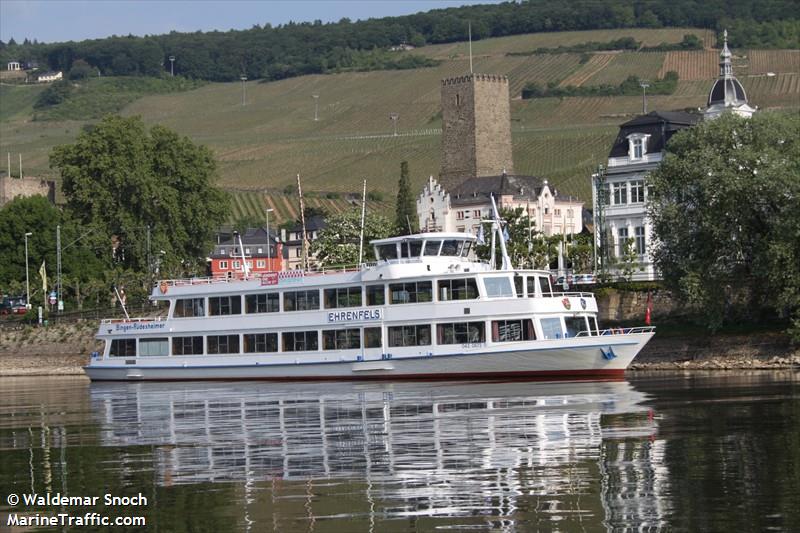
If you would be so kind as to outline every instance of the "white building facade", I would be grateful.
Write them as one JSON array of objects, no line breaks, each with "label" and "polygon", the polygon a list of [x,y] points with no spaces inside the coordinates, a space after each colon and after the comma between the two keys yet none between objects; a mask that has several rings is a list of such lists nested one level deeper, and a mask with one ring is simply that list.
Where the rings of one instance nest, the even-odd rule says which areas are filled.
[{"label": "white building facade", "polygon": [[491,218],[492,205],[490,196],[494,195],[498,209],[526,209],[535,229],[547,235],[580,233],[583,229],[583,202],[571,196],[560,196],[556,189],[551,189],[547,181],[533,176],[516,176],[504,174],[498,176],[485,176],[468,179],[448,190],[431,176],[416,202],[420,231],[468,232],[477,236],[481,219]]}]

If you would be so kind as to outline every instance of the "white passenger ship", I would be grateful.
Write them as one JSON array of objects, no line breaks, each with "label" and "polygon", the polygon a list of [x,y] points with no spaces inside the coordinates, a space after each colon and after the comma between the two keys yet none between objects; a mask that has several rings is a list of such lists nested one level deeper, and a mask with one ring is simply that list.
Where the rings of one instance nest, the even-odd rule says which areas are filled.
[{"label": "white passenger ship", "polygon": [[348,270],[274,272],[247,279],[210,278],[160,281],[150,299],[169,302],[168,315],[161,318],[113,319],[102,320],[97,338],[105,340],[104,352],[93,357],[85,371],[92,380],[286,379],[290,380],[427,378],[431,379],[534,376],[549,377],[596,377],[620,375],[654,334],[652,327],[599,330],[596,302],[592,293],[554,292],[547,271],[512,269],[497,222],[494,229],[501,243],[503,269],[474,259],[475,236],[461,233],[425,233],[373,241],[376,262]]}]

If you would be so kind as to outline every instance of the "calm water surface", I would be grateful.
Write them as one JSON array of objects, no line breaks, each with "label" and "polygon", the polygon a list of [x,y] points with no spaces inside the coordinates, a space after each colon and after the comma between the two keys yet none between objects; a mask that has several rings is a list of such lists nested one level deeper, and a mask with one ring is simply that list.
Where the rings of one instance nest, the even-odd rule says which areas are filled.
[{"label": "calm water surface", "polygon": [[[800,373],[787,371],[720,374],[652,374],[611,382],[506,382],[273,384],[269,383],[92,384],[80,378],[0,378],[0,532],[6,527],[9,511],[146,516],[148,531],[180,532],[265,531],[341,532],[476,531],[800,531]],[[7,495],[32,492],[101,497],[99,505],[76,508],[7,505]],[[146,507],[105,508],[101,501],[104,494],[119,496],[142,494],[148,499]]]}]

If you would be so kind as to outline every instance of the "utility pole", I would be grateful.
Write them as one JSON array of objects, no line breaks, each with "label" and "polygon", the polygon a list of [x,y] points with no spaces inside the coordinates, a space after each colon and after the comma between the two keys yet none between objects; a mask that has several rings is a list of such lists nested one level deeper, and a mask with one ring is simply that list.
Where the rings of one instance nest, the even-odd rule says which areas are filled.
[{"label": "utility pole", "polygon": [[171,76],[174,77],[174,65],[175,59],[176,59],[174,55],[170,55],[169,58],[171,70]]},{"label": "utility pole", "polygon": [[242,106],[246,106],[246,86],[247,76],[243,74],[244,75],[241,75],[240,79],[242,83]]},{"label": "utility pole", "polygon": [[19,178],[22,179],[23,177],[22,159],[22,155],[20,152],[19,157]]},{"label": "utility pole", "polygon": [[62,272],[61,242],[61,238],[60,225],[57,225],[56,239],[57,243],[57,284],[56,288],[57,294],[57,309],[59,312],[63,311],[62,292],[62,282],[61,278]]},{"label": "utility pole", "polygon": [[318,121],[318,108],[319,94],[313,94],[312,97],[313,97],[315,102],[314,121]]},{"label": "utility pole", "polygon": [[25,259],[26,281],[26,305],[27,309],[31,309],[30,298],[29,275],[29,265],[28,242],[28,237],[32,235],[32,232],[26,232],[24,237],[25,243]]},{"label": "utility pole", "polygon": [[605,279],[608,263],[609,252],[608,248],[607,235],[605,228],[605,210],[608,200],[608,191],[606,185],[606,168],[601,164],[594,175],[595,181],[596,196],[595,215],[595,251],[599,243],[599,258],[596,250],[595,253],[595,272],[597,269],[597,264],[599,261],[600,271]]},{"label": "utility pole", "polygon": [[271,264],[271,252],[270,248],[271,244],[271,239],[269,225],[269,213],[275,210],[272,208],[266,208],[266,219],[267,241],[267,267],[269,271],[272,271]]},{"label": "utility pole", "polygon": [[399,114],[394,112],[390,113],[389,117],[393,124],[393,136],[397,136],[397,122],[399,118]]}]

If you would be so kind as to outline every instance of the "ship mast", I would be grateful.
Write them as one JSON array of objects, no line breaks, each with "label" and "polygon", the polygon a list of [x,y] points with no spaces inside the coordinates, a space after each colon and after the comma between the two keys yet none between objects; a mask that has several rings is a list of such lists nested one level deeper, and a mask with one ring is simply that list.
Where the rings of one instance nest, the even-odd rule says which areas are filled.
[{"label": "ship mast", "polygon": [[308,271],[308,243],[306,231],[306,227],[304,213],[304,204],[300,179],[300,175],[298,172],[297,177],[297,183],[299,199],[299,204],[301,221],[302,231],[302,241],[301,245],[302,251],[302,259],[303,271]]}]

